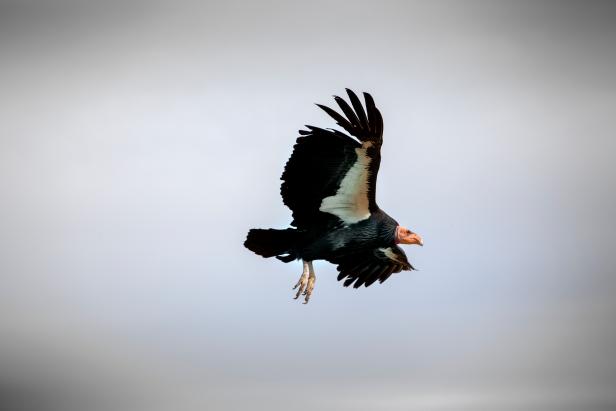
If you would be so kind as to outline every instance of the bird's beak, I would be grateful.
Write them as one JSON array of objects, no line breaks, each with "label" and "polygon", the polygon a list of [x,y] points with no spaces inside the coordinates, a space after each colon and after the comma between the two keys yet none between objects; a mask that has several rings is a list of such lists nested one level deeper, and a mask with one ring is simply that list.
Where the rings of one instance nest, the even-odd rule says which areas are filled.
[{"label": "bird's beak", "polygon": [[395,240],[397,244],[415,244],[423,246],[423,241],[421,237],[417,234],[411,231],[410,234],[405,234],[410,231],[404,227],[398,226],[396,230],[396,240]]},{"label": "bird's beak", "polygon": [[416,244],[420,246],[423,246],[423,241],[421,237],[418,234],[414,233],[410,235],[410,244]]}]

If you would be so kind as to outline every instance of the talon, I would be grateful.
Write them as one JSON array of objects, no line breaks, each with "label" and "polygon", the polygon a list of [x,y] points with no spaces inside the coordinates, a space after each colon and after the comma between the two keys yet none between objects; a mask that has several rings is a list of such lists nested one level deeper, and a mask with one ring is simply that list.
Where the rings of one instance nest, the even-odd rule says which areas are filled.
[{"label": "talon", "polygon": [[303,291],[304,290],[304,286],[302,283],[302,285],[298,291],[295,297],[294,298],[294,299],[298,299]]},{"label": "talon", "polygon": [[310,274],[313,274],[309,277],[308,282],[304,293],[305,297],[306,295],[304,304],[308,303],[313,291],[316,278],[313,273]]},{"label": "talon", "polygon": [[304,267],[303,272],[293,290],[298,289],[294,299],[298,299],[301,295],[305,296],[305,300],[302,304],[307,304],[314,288],[314,284],[316,279],[313,268],[311,262],[304,261]]}]

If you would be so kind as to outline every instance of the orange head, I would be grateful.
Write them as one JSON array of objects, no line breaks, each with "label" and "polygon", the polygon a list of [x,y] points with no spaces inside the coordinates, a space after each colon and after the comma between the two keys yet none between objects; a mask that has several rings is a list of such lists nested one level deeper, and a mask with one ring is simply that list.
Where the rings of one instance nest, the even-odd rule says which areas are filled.
[{"label": "orange head", "polygon": [[397,226],[396,229],[395,242],[398,244],[417,244],[423,247],[423,242],[421,237],[417,234],[406,228],[401,226]]}]

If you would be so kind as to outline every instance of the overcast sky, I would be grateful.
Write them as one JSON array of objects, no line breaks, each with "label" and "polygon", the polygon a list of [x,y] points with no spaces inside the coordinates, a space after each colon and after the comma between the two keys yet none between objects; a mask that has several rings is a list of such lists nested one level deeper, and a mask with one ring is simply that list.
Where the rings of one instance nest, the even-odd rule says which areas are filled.
[{"label": "overcast sky", "polygon": [[[607,410],[616,408],[616,289],[614,240],[616,200],[616,7],[608,2],[303,2],[97,2],[0,1],[0,390],[7,405],[28,398],[35,410],[313,410]],[[291,219],[279,196],[279,177],[302,125],[335,126],[313,103],[333,104],[332,94],[343,94],[345,87],[371,92],[384,117],[385,129],[377,196],[381,208],[423,237],[426,246],[405,248],[417,271],[402,273],[367,289],[345,289],[336,280],[335,266],[316,262],[317,284],[309,306],[291,298],[302,264],[265,260],[241,246],[249,227],[286,227]]]}]

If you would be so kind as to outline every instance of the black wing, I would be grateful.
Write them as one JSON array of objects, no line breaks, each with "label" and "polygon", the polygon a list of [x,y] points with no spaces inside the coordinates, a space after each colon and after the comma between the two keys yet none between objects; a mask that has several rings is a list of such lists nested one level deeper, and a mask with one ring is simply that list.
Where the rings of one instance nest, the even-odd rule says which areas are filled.
[{"label": "black wing", "polygon": [[363,285],[367,287],[371,285],[377,280],[381,283],[388,279],[392,274],[400,272],[404,270],[414,270],[414,267],[409,263],[405,253],[400,247],[394,245],[382,248],[377,248],[331,260],[331,262],[338,264],[337,268],[339,272],[338,281],[345,279],[343,286],[347,287],[353,284],[353,288],[358,288]]},{"label": "black wing", "polygon": [[317,105],[328,113],[344,129],[357,139],[339,131],[308,126],[308,130],[300,130],[301,136],[297,139],[292,156],[287,163],[282,176],[281,194],[284,202],[293,212],[293,225],[299,228],[308,228],[320,223],[336,223],[351,224],[367,218],[378,209],[375,198],[376,182],[380,161],[380,149],[382,142],[383,121],[380,113],[376,107],[372,98],[368,93],[364,93],[366,108],[365,112],[355,92],[347,90],[353,109],[341,97],[334,97],[345,116],[323,105]]}]

